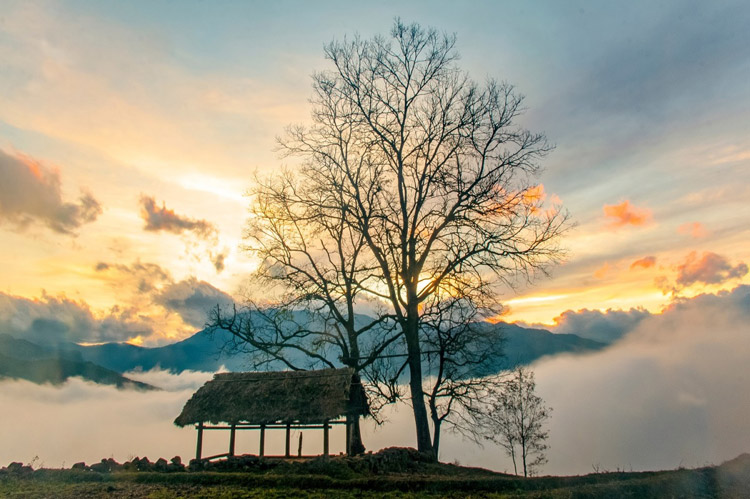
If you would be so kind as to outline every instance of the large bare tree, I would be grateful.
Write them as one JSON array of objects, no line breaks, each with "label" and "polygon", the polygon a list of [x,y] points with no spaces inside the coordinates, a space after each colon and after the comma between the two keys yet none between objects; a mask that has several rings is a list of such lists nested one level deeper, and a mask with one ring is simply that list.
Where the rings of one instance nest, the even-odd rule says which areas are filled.
[{"label": "large bare tree", "polygon": [[524,130],[515,122],[523,110],[521,96],[508,84],[491,81],[479,86],[458,68],[454,36],[396,21],[389,37],[356,38],[330,43],[324,50],[333,67],[314,76],[313,126],[290,128],[280,142],[283,151],[304,161],[298,174],[301,184],[336,190],[343,223],[362,241],[367,280],[354,279],[365,293],[388,304],[389,312],[403,336],[418,448],[428,453],[433,451],[423,389],[423,348],[420,337],[422,308],[426,301],[451,288],[490,291],[496,283],[513,281],[519,274],[529,276],[559,256],[558,239],[565,227],[565,216],[557,209],[543,209],[535,176],[540,171],[538,162],[551,148],[543,135]]}]

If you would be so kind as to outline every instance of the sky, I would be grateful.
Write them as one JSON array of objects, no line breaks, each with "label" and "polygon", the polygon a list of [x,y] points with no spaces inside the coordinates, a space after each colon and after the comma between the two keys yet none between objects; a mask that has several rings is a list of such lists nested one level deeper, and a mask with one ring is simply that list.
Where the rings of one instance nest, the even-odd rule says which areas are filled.
[{"label": "sky", "polygon": [[[560,201],[575,224],[561,241],[567,252],[561,264],[497,297],[508,311],[502,319],[619,343],[587,357],[554,357],[535,364],[540,391],[554,409],[549,472],[584,473],[601,464],[602,469],[672,467],[721,461],[750,448],[743,422],[750,418],[747,384],[750,234],[750,6],[744,1],[570,1],[374,2],[32,1],[0,0],[0,317],[0,331],[41,342],[69,341],[92,343],[120,340],[152,347],[185,338],[203,327],[206,309],[239,294],[258,262],[241,248],[253,176],[271,174],[286,164],[276,151],[276,139],[288,125],[310,123],[311,74],[329,68],[322,46],[335,39],[388,33],[395,17],[456,34],[461,67],[479,82],[492,78],[513,84],[526,100],[520,124],[547,137],[555,146],[537,180],[547,201]],[[121,439],[101,448],[89,447],[86,459],[151,452],[164,454],[193,444],[183,429],[164,434],[163,427],[206,374],[196,373],[177,379],[156,371],[143,378],[168,387],[166,394],[135,395],[74,380],[62,388],[30,387],[24,382],[2,382],[0,418],[33,422],[32,414],[54,413],[67,432],[39,433],[37,446],[4,433],[5,462],[59,437],[46,451],[48,465],[75,458],[86,413],[122,425]],[[457,437],[445,444],[447,458],[501,470],[497,448],[476,452]],[[372,441],[385,445],[401,434],[372,429]],[[584,441],[582,434],[594,431],[598,438]]]},{"label": "sky", "polygon": [[216,296],[236,295],[258,262],[240,247],[254,175],[272,173],[286,163],[277,153],[275,140],[289,124],[309,123],[312,72],[328,68],[322,49],[327,42],[347,36],[387,33],[395,17],[457,34],[461,67],[479,82],[491,77],[512,83],[526,98],[521,125],[545,134],[557,148],[543,161],[544,172],[537,178],[547,199],[560,201],[576,224],[563,240],[566,258],[549,273],[499,296],[509,320],[552,325],[565,311],[643,308],[657,313],[677,297],[729,289],[750,281],[745,262],[750,260],[748,198],[750,187],[750,39],[750,10],[745,2],[441,2],[397,4],[274,2],[117,2],[4,0],[0,24],[0,90],[0,261],[9,262],[0,276],[0,292],[8,310],[31,301],[42,307],[64,302],[107,324],[75,337],[76,341],[126,341],[153,346],[185,337],[202,325],[197,307]]}]

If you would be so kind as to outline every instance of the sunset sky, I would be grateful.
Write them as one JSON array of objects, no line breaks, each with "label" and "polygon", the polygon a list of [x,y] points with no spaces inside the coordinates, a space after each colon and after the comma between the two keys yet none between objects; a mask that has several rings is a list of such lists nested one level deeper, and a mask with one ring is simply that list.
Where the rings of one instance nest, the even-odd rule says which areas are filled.
[{"label": "sunset sky", "polygon": [[744,0],[712,2],[496,2],[245,2],[155,1],[142,2],[1,0],[0,19],[0,323],[22,328],[47,312],[68,323],[68,330],[44,332],[78,342],[127,341],[151,346],[182,338],[202,328],[205,308],[238,292],[257,262],[240,248],[253,175],[275,172],[286,162],[275,152],[275,139],[288,124],[309,123],[312,72],[328,68],[321,48],[330,41],[358,33],[365,37],[388,32],[395,17],[457,34],[461,67],[479,82],[489,77],[511,82],[527,97],[523,126],[546,135],[557,147],[543,162],[545,170],[538,180],[547,199],[560,201],[577,225],[564,237],[565,261],[529,285],[522,283],[499,298],[507,307],[506,320],[559,325],[566,310],[628,310],[639,306],[656,313],[679,298],[717,292],[750,283],[750,27],[750,7]]}]

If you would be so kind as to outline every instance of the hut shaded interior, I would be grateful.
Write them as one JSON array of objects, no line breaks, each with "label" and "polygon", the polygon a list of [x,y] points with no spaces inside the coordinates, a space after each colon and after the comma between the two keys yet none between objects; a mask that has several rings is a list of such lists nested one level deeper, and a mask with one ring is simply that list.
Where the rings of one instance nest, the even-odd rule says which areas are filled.
[{"label": "hut shaded interior", "polygon": [[[328,433],[330,424],[346,424],[347,452],[350,452],[350,424],[353,418],[369,414],[367,398],[359,378],[351,368],[305,371],[220,373],[201,387],[186,403],[181,413],[174,421],[177,426],[197,425],[198,435],[196,458],[201,459],[203,429],[231,429],[229,455],[234,455],[235,429],[260,429],[260,446],[259,455],[264,455],[264,435],[267,428],[286,428],[286,456],[290,456],[290,428],[291,426],[324,429],[324,455],[328,455]],[[206,423],[217,425],[223,422],[232,426],[206,426]],[[346,421],[333,421],[345,415]]]}]

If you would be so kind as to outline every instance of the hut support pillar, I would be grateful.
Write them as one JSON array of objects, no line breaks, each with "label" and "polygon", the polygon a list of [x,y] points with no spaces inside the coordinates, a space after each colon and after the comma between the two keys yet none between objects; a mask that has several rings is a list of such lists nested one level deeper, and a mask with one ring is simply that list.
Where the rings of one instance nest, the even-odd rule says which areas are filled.
[{"label": "hut support pillar", "polygon": [[236,428],[236,424],[232,423],[230,432],[229,451],[229,456],[235,456],[235,444]]},{"label": "hut support pillar", "polygon": [[262,457],[264,456],[265,438],[265,424],[261,424],[260,427],[260,437],[259,452],[259,456]]},{"label": "hut support pillar", "polygon": [[202,453],[203,433],[203,424],[202,422],[198,424],[197,429],[197,438],[196,455],[196,459],[200,461]]},{"label": "hut support pillar", "polygon": [[291,428],[291,424],[287,422],[286,426],[285,445],[285,457],[290,457],[290,448]]},{"label": "hut support pillar", "polygon": [[328,457],[329,453],[329,425],[328,420],[325,420],[324,423],[323,428],[324,432],[323,453],[324,457]]}]

